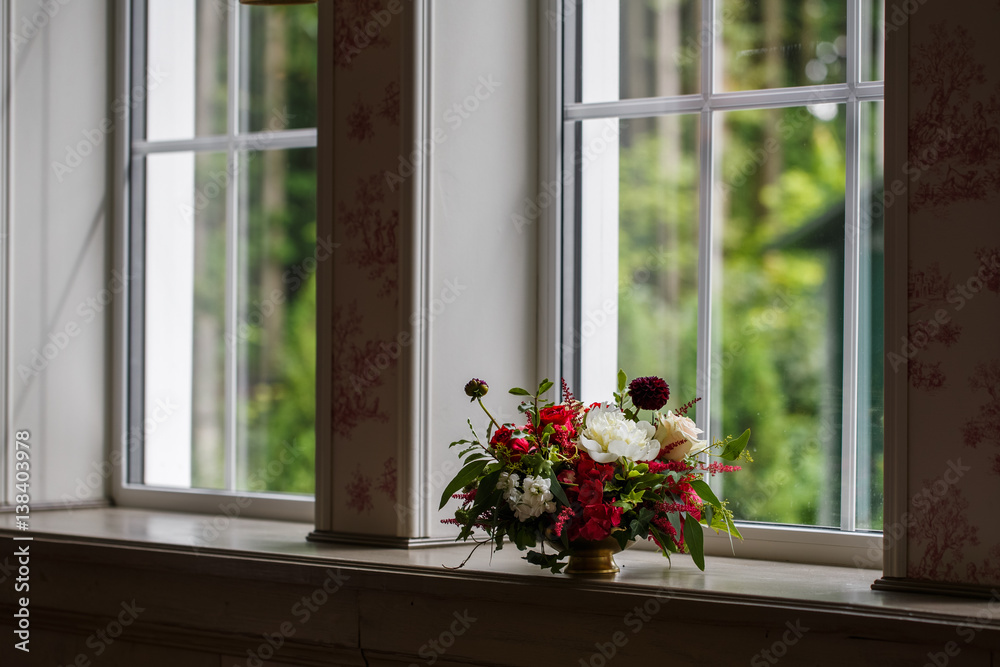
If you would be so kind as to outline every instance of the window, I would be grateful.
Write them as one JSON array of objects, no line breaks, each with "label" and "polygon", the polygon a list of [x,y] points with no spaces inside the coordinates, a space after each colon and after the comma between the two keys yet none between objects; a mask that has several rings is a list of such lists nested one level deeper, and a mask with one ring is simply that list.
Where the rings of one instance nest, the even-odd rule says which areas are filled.
[{"label": "window", "polygon": [[751,427],[753,463],[745,472],[713,479],[742,521],[845,531],[878,531],[882,520],[882,229],[883,3],[874,0],[660,0],[651,1],[568,0],[564,4],[563,162],[574,174],[563,200],[563,367],[587,401],[611,394],[619,366],[631,376],[659,373],[671,383],[671,408],[699,396],[695,418],[712,437],[723,437]]},{"label": "window", "polygon": [[133,504],[152,497],[161,505],[183,495],[187,504],[204,497],[210,509],[220,493],[261,496],[261,508],[272,498],[299,499],[298,517],[309,517],[314,483],[315,347],[315,273],[318,262],[329,259],[329,244],[317,243],[315,228],[316,64],[317,6],[253,8],[230,2],[145,0],[131,3],[131,82],[126,86],[132,103],[128,237],[129,295],[127,371],[127,423],[124,485],[119,494]]}]

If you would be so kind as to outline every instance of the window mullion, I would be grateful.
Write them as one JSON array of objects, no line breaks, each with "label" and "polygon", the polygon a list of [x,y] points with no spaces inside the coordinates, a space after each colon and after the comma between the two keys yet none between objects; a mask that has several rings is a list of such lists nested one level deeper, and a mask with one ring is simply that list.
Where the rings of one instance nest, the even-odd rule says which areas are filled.
[{"label": "window mullion", "polygon": [[[859,232],[860,212],[860,102],[853,96],[847,104],[846,135],[845,235],[843,387],[842,410],[841,497],[840,529],[853,532],[856,528],[857,486],[857,416],[860,305],[860,258],[861,236]],[[853,92],[860,79],[859,45],[860,41],[860,0],[848,0],[848,36],[847,81],[849,89]]]},{"label": "window mullion", "polygon": [[225,324],[226,340],[234,343],[225,346],[225,397],[224,462],[224,488],[231,491],[236,489],[237,383],[237,339],[235,335],[238,318],[238,263],[239,259],[238,236],[238,219],[240,183],[236,152],[237,138],[241,129],[239,121],[240,48],[239,39],[240,7],[233,5],[227,15],[227,128],[229,137],[226,160],[228,173],[233,176],[229,181],[226,206],[226,301]]},{"label": "window mullion", "polygon": [[716,35],[714,31],[715,0],[702,0],[703,44],[701,55],[701,84],[704,103],[699,125],[699,189],[698,328],[696,390],[702,401],[696,412],[698,426],[710,437],[712,325],[713,261],[714,250],[712,186],[714,175],[714,158],[713,113],[710,107],[710,102],[714,93],[714,60]]}]

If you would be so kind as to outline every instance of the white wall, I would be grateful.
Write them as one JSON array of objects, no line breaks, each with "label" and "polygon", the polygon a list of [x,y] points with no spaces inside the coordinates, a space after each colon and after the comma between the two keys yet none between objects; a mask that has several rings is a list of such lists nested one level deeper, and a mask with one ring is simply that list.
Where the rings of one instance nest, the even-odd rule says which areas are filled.
[{"label": "white wall", "polygon": [[[464,384],[475,375],[492,386],[486,402],[499,420],[516,420],[516,400],[506,392],[512,386],[534,387],[537,379],[537,224],[517,226],[511,218],[538,196],[537,49],[537,0],[433,0],[432,8],[431,125],[442,130],[444,139],[435,142],[431,162],[431,294],[445,299],[443,292],[457,293],[451,304],[443,302],[430,327],[430,357],[429,436],[431,481],[444,482],[434,485],[430,500],[434,510],[443,487],[457,470],[456,450],[447,450],[449,442],[467,437],[467,417],[485,433],[486,416],[463,393]],[[431,536],[453,535],[455,529],[431,520]]]},{"label": "white wall", "polygon": [[75,497],[84,500],[104,497],[107,466],[103,464],[107,433],[108,365],[107,327],[112,299],[117,298],[122,283],[107,271],[111,209],[108,184],[110,126],[121,120],[109,114],[109,65],[111,57],[108,4],[100,0],[53,0],[44,7],[34,0],[13,0],[5,43],[10,39],[12,112],[11,121],[9,256],[11,262],[9,356],[4,399],[8,401],[10,422],[4,435],[9,439],[16,428],[31,431],[31,499],[33,504]]}]

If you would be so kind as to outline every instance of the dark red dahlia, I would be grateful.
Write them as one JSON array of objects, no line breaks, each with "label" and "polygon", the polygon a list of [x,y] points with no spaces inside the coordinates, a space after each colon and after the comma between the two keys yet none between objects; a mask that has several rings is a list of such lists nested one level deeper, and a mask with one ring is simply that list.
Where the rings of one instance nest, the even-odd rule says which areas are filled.
[{"label": "dark red dahlia", "polygon": [[634,378],[629,385],[628,390],[633,403],[638,409],[651,410],[659,410],[666,404],[669,397],[669,387],[663,379],[655,376]]}]

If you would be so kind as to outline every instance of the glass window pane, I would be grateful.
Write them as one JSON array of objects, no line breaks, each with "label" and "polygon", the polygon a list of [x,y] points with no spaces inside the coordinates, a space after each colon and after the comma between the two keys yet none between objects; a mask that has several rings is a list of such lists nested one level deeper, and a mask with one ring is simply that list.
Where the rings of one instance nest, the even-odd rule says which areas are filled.
[{"label": "glass window pane", "polygon": [[145,411],[142,427],[145,438],[144,483],[163,486],[218,488],[224,487],[225,381],[226,193],[228,182],[225,153],[179,153],[153,154],[146,159],[145,356]]},{"label": "glass window pane", "polygon": [[245,75],[241,97],[242,116],[241,131],[268,131],[316,127],[317,85],[317,4],[305,5],[243,7],[244,33],[240,52],[244,60],[243,71]]},{"label": "glass window pane", "polygon": [[618,364],[629,376],[658,375],[666,379],[671,388],[670,407],[678,406],[696,397],[698,302],[698,116],[684,115],[622,121],[620,157],[618,347]]},{"label": "glass window pane", "polygon": [[844,277],[845,108],[841,105],[719,113],[715,130],[721,158],[713,189],[717,230],[721,246],[713,279],[712,436],[721,437],[751,428],[752,474],[715,477],[739,519],[820,526],[840,526],[840,506]]},{"label": "glass window pane", "polygon": [[585,0],[579,5],[582,16],[581,50],[583,73],[581,84],[581,102],[598,102],[634,98],[692,94],[700,92],[701,32],[701,0],[655,0],[640,2],[629,0],[610,2],[603,0]]},{"label": "glass window pane", "polygon": [[721,65],[721,80],[716,83],[722,91],[735,91],[839,83],[846,82],[847,42],[847,0],[719,0],[719,11],[722,37],[717,57]]},{"label": "glass window pane", "polygon": [[883,329],[884,323],[884,248],[883,241],[885,201],[883,195],[883,145],[884,105],[881,101],[860,104],[861,152],[860,174],[861,184],[861,219],[859,227],[861,242],[860,318],[858,406],[857,528],[881,531],[883,511],[883,447],[884,425],[883,371],[884,349]]},{"label": "glass window pane", "polygon": [[315,340],[315,273],[319,262],[331,260],[329,244],[316,247],[315,148],[251,152],[240,155],[244,179],[241,185],[239,298],[238,321],[233,341],[237,348],[237,486],[238,490],[312,493],[314,488]]},{"label": "glass window pane", "polygon": [[146,137],[149,141],[188,139],[198,136],[221,135],[227,132],[226,106],[227,92],[227,13],[234,4],[226,2],[196,2],[192,0],[147,0],[147,46]]},{"label": "glass window pane", "polygon": [[861,40],[861,80],[866,81],[876,81],[884,79],[885,36],[885,0],[863,0],[862,9]]}]

